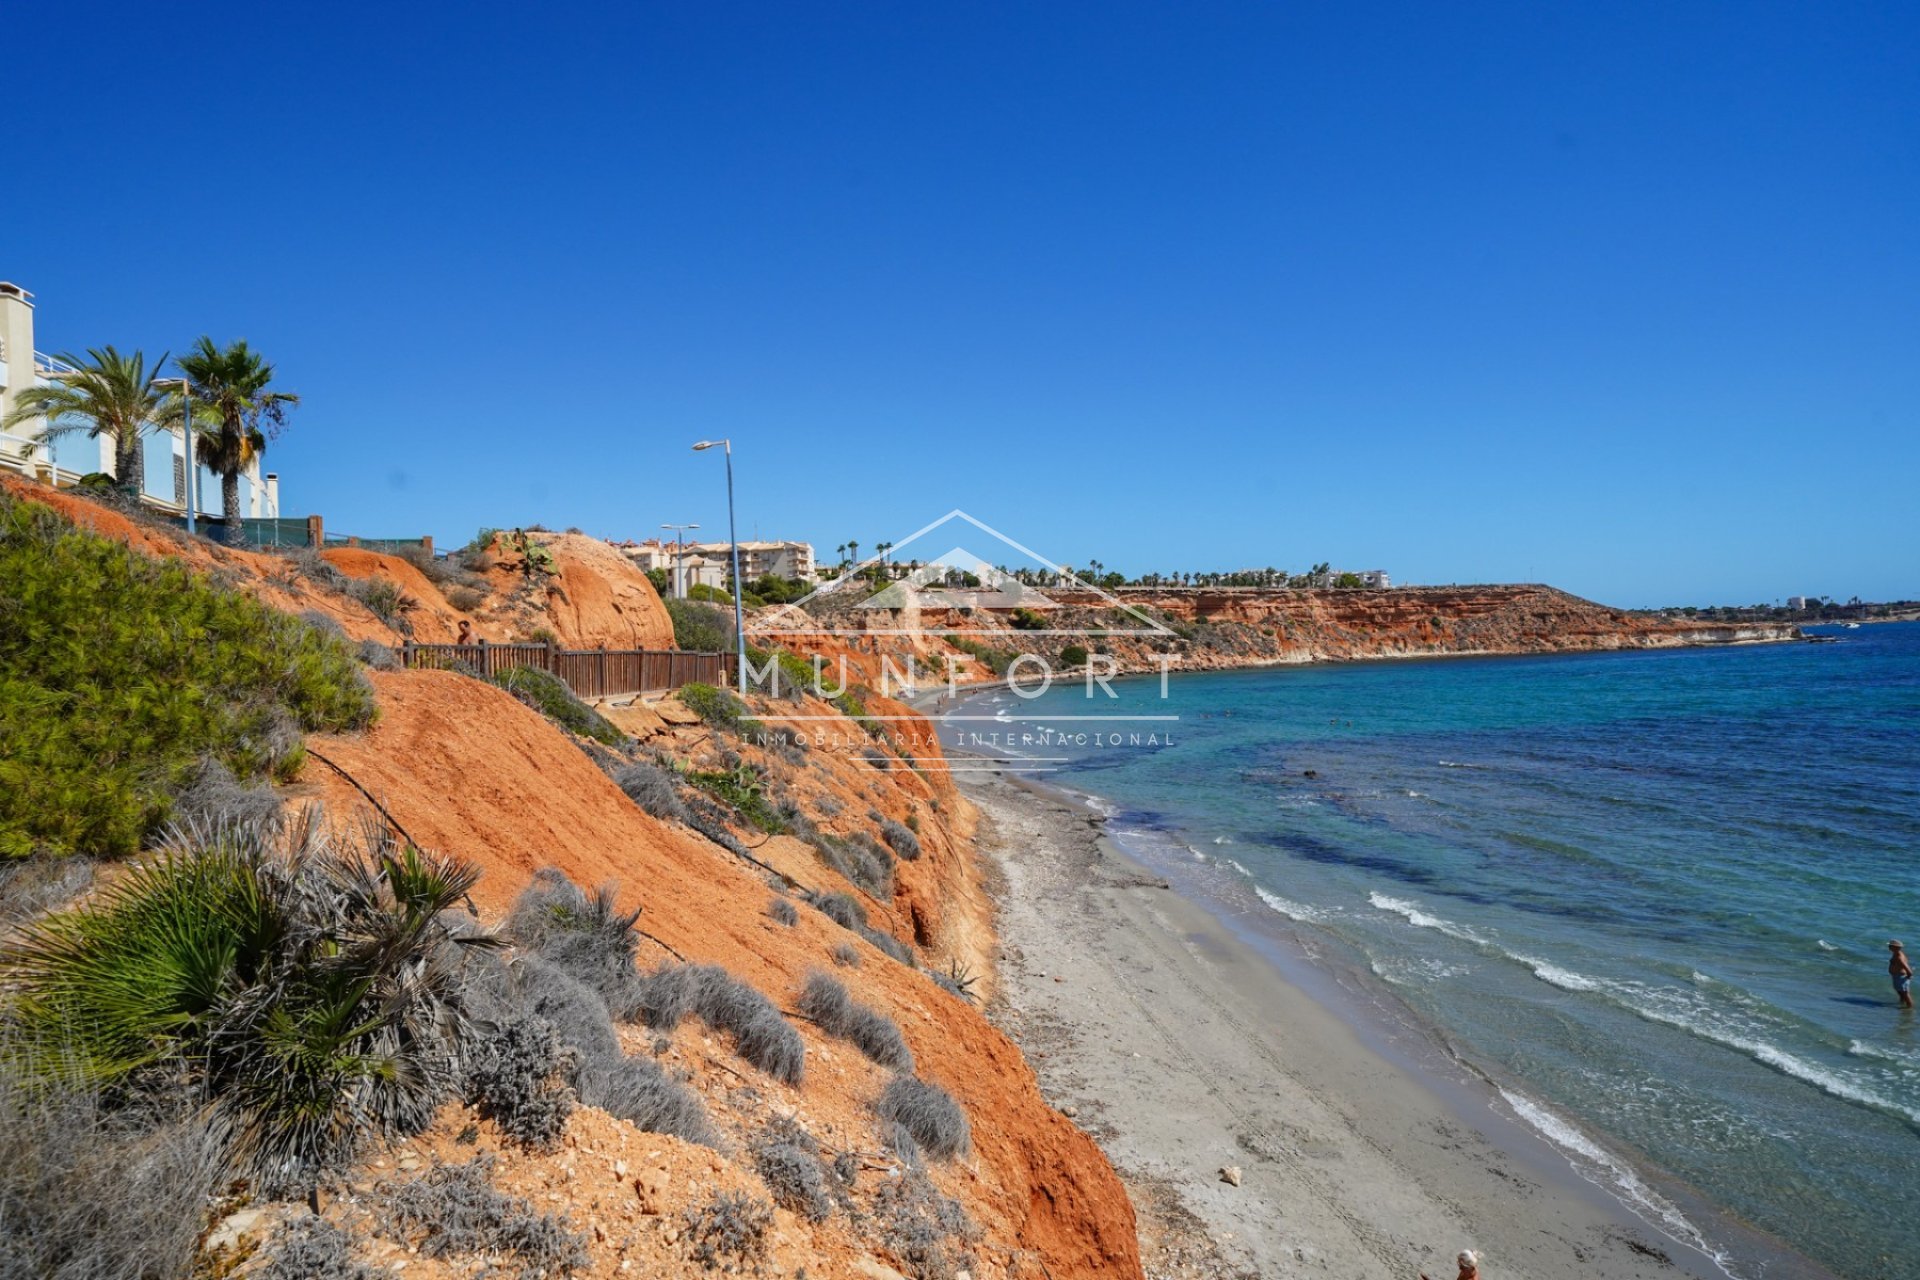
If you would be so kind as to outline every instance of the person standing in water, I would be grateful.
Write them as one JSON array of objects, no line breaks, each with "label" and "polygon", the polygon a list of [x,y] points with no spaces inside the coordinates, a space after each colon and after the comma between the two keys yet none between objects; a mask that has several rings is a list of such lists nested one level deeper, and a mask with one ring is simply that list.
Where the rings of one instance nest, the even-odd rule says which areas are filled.
[{"label": "person standing in water", "polygon": [[1889,964],[1889,973],[1901,1007],[1912,1010],[1914,1004],[1911,992],[1914,969],[1904,952],[1902,942],[1895,940],[1888,943],[1890,953]]}]

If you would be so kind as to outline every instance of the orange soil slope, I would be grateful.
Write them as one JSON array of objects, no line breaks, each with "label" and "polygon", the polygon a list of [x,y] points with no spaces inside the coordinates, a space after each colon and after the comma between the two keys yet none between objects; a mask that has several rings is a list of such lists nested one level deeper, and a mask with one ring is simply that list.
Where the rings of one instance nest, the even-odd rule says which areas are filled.
[{"label": "orange soil slope", "polygon": [[0,488],[13,497],[46,505],[82,527],[153,556],[175,558],[204,573],[222,573],[237,576],[239,588],[270,606],[292,613],[317,613],[333,619],[352,640],[371,639],[390,644],[399,643],[400,636],[359,601],[325,590],[305,580],[285,557],[245,550],[232,549],[170,529],[156,520],[136,519],[94,501],[1,471]]},{"label": "orange soil slope", "polygon": [[[775,925],[764,913],[769,891],[762,874],[692,832],[645,815],[560,731],[498,689],[446,672],[375,674],[383,716],[363,737],[315,739],[318,753],[341,766],[378,798],[416,842],[473,860],[487,872],[474,895],[487,915],[503,910],[538,866],[554,865],[585,886],[618,880],[623,904],[645,907],[640,926],[692,960],[719,963],[778,1000],[790,999],[811,968],[831,968],[829,952],[853,937],[810,909],[793,929]],[[1018,1049],[974,1010],[942,992],[925,976],[863,945],[859,997],[882,1007],[900,1024],[919,1062],[920,1073],[951,1091],[973,1118],[976,1156],[955,1173],[950,1191],[968,1201],[986,1234],[986,1255],[1038,1255],[1052,1277],[1139,1276],[1133,1212],[1122,1186],[1096,1145],[1044,1102]],[[794,1103],[864,1124],[866,1096],[836,1096],[835,1090],[873,1090],[872,1080],[821,1071],[795,1091]],[[360,802],[357,793],[328,770],[310,771],[339,813]],[[811,1053],[834,1051],[803,1024]]]},{"label": "orange soil slope", "polygon": [[515,640],[531,635],[536,628],[550,631],[562,647],[668,649],[673,647],[673,624],[650,580],[632,561],[609,544],[584,534],[535,532],[526,536],[552,555],[553,573],[526,575],[507,535],[496,535],[489,549],[496,562],[488,574],[495,597],[478,612],[481,633],[490,639]]}]

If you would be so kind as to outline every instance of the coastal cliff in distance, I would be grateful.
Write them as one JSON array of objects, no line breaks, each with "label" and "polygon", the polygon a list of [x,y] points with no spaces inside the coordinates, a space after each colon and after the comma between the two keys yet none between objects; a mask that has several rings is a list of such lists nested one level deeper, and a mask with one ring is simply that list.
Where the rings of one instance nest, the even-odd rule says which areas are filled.
[{"label": "coastal cliff in distance", "polygon": [[[1423,656],[1613,650],[1785,641],[1802,638],[1792,624],[1715,625],[1683,622],[1611,608],[1541,584],[1388,588],[1386,589],[1122,588],[1117,599],[1175,631],[1183,667],[1235,666],[1255,662],[1301,662]],[[1113,645],[1117,655],[1142,643],[1128,638]]]}]

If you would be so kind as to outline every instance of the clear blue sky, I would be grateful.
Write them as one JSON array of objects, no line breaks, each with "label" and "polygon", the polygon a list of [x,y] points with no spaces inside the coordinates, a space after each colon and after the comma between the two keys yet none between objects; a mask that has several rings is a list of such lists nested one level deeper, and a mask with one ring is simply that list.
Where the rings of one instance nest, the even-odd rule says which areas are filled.
[{"label": "clear blue sky", "polygon": [[643,537],[667,520],[726,523],[720,460],[686,445],[719,433],[735,438],[743,533],[873,545],[958,506],[1053,557],[1138,571],[1330,562],[1422,582],[1539,579],[1621,605],[1771,599],[1791,593],[1920,597],[1920,9],[1912,4],[1091,4],[60,5],[35,8],[38,44],[6,50],[10,101],[27,103],[36,163],[0,180],[0,275],[36,292],[43,350],[102,344],[180,349],[202,332],[263,347],[306,402],[270,455],[290,514],[321,510],[334,530],[463,541],[479,526],[540,522]]}]

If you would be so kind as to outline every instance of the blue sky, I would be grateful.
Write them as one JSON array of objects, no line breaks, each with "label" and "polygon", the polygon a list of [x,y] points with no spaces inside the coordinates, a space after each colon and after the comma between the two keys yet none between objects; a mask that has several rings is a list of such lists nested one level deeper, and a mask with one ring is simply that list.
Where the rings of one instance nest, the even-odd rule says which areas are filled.
[{"label": "blue sky", "polygon": [[1054,558],[1140,570],[1333,563],[1419,582],[1543,580],[1620,605],[1920,593],[1920,8],[1889,4],[1135,5],[843,5],[49,6],[35,12],[45,45],[7,54],[38,158],[0,183],[0,273],[37,293],[40,346],[182,348],[201,332],[253,341],[306,401],[271,454],[288,514],[323,511],[331,530],[464,541],[478,526],[538,522],[643,537],[664,521],[726,522],[719,457],[686,448],[709,434],[736,440],[742,533],[873,545],[958,506]]}]

